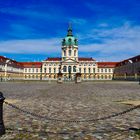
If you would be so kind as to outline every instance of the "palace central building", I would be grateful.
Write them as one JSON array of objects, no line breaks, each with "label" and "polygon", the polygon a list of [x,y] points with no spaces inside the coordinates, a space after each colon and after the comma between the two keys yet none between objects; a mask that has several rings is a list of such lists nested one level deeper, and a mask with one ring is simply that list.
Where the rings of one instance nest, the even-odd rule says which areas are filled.
[{"label": "palace central building", "polygon": [[79,50],[78,46],[78,42],[77,38],[74,37],[72,31],[72,27],[69,25],[66,37],[62,40],[61,53],[61,57],[52,58],[48,58],[45,60],[41,62],[20,62],[14,61],[11,59],[1,56],[0,57],[0,76],[1,80],[5,79],[12,80],[18,79],[23,80],[58,80],[59,78],[60,73],[61,75],[61,79],[65,81],[66,80],[75,80],[77,74],[81,75],[80,76],[80,79],[84,81],[89,80],[111,80],[113,79],[113,75],[114,69],[116,65],[119,62],[97,62],[95,59],[91,58],[79,57],[78,50]]},{"label": "palace central building", "polygon": [[58,78],[58,74],[61,73],[63,78],[63,80],[74,80],[77,73],[80,73],[81,75],[82,80],[97,80],[106,79],[111,80],[113,75],[114,68],[117,63],[118,62],[96,62],[96,60],[92,58],[87,58],[79,57],[78,52],[78,40],[73,35],[71,26],[69,24],[67,35],[62,41],[61,52],[61,58],[48,58],[45,60],[41,62],[26,62],[22,63],[24,66],[24,79],[30,79],[35,80],[39,79],[46,80],[57,80]]}]

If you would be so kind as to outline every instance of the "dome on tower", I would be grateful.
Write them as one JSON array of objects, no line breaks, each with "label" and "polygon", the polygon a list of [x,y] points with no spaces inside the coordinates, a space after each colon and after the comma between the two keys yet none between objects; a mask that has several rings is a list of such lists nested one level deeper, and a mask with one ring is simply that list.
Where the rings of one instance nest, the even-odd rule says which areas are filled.
[{"label": "dome on tower", "polygon": [[78,40],[74,37],[72,33],[72,28],[70,24],[69,26],[67,35],[62,41],[62,46],[66,46],[75,45],[77,46],[78,44]]}]

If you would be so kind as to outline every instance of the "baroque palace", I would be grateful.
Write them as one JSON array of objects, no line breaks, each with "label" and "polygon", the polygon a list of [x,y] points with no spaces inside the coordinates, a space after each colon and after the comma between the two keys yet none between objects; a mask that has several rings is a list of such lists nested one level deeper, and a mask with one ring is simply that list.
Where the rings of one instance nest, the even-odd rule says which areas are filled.
[{"label": "baroque palace", "polygon": [[45,60],[41,62],[18,62],[8,58],[1,56],[0,57],[0,75],[1,81],[4,80],[58,80],[60,77],[62,81],[68,81],[75,80],[78,75],[82,81],[91,80],[110,80],[114,79],[119,80],[138,80],[140,77],[140,55],[120,62],[97,62],[95,59],[91,58],[87,58],[79,57],[78,54],[78,41],[73,35],[71,26],[70,25],[68,29],[67,36],[62,40],[61,53],[61,58],[48,58]]}]

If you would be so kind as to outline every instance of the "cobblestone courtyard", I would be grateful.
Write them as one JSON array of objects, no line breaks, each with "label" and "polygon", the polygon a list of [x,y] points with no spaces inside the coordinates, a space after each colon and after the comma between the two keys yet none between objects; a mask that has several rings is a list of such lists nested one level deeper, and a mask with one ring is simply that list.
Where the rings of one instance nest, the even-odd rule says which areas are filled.
[{"label": "cobblestone courtyard", "polygon": [[[55,83],[41,82],[15,82],[13,83],[0,83],[0,91],[4,93],[6,100],[25,110],[51,118],[70,120],[95,119],[121,112],[134,106],[120,103],[120,101],[136,100],[140,100],[140,85],[135,82],[86,82],[78,84],[70,83],[59,84]],[[70,140],[138,140],[139,138],[130,131],[122,131],[133,127],[140,128],[140,110],[139,108],[121,116],[118,116],[110,119],[92,122],[69,123],[65,122],[56,122],[39,119],[30,115],[20,112],[4,104],[4,117],[5,127],[21,131],[20,132],[7,130],[7,132],[0,140],[18,140],[22,139],[29,140],[61,140],[65,139]],[[56,134],[60,132],[62,134]],[[53,133],[46,133],[51,132]]]}]

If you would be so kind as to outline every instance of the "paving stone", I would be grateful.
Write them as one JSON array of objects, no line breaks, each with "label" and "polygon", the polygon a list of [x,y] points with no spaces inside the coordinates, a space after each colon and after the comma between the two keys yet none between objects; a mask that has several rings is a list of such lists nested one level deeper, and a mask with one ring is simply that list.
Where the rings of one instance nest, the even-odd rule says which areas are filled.
[{"label": "paving stone", "polygon": [[[123,111],[127,109],[132,106],[121,104],[115,101],[136,100],[140,100],[140,86],[134,83],[112,82],[101,83],[93,82],[89,82],[78,84],[70,83],[58,85],[57,83],[53,83],[49,84],[44,82],[39,82],[19,83],[14,82],[12,83],[7,83],[6,85],[3,83],[0,84],[0,88],[4,95],[7,99],[20,100],[14,104],[25,110],[32,112],[39,115],[46,116],[50,118],[59,119],[77,120],[94,119],[99,118]],[[22,113],[4,104],[4,121],[6,127],[15,129],[21,131],[26,130],[30,132],[37,132],[29,135],[35,137],[35,140],[49,139],[53,140],[72,139],[72,138],[76,140],[87,139],[92,140],[96,139],[101,140],[128,140],[136,140],[138,139],[136,135],[131,135],[132,132],[124,132],[122,131],[131,127],[140,128],[140,118],[139,120],[140,113],[139,109],[136,110],[121,116],[101,121],[82,123],[52,122],[46,119],[44,120],[40,118],[35,117],[28,114]],[[18,133],[14,132],[12,133],[7,133],[0,138],[2,140],[14,139]],[[60,132],[65,132],[71,133],[68,135],[56,134]],[[54,132],[52,133],[46,133],[48,132]],[[113,131],[120,130],[117,132]]]}]

